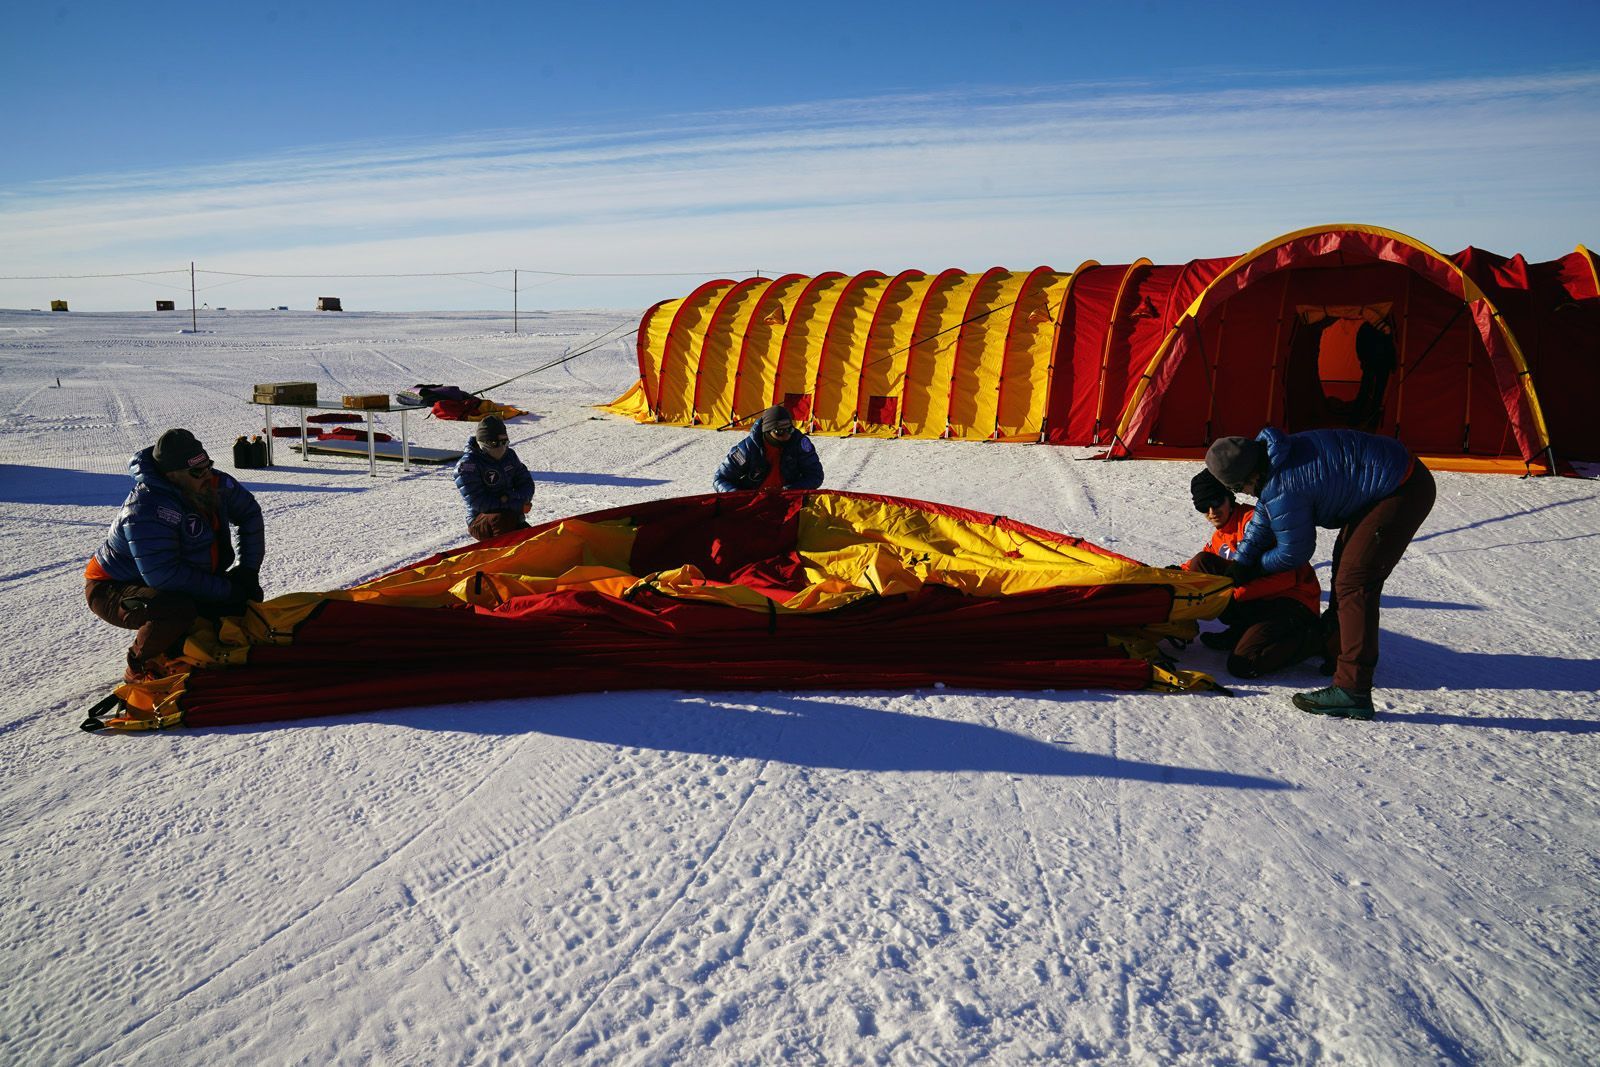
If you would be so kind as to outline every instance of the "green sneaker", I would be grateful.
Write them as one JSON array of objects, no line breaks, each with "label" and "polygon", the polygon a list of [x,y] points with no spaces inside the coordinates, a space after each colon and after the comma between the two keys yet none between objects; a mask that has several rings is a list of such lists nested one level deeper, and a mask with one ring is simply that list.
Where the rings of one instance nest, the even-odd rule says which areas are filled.
[{"label": "green sneaker", "polygon": [[1351,691],[1338,686],[1329,686],[1324,688],[1294,695],[1292,701],[1296,707],[1307,713],[1338,718],[1349,718],[1361,720],[1371,720],[1375,714],[1370,694]]}]

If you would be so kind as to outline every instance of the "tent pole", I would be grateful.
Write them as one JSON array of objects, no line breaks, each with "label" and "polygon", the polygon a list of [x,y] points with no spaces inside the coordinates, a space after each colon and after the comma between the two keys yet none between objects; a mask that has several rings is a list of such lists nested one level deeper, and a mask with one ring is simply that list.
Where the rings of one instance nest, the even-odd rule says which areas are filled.
[{"label": "tent pole", "polygon": [[1204,426],[1204,442],[1208,447],[1212,440],[1216,398],[1215,381],[1216,370],[1219,365],[1225,334],[1229,303],[1225,301],[1221,307],[1218,329],[1218,341],[1215,361],[1209,371],[1210,392]]},{"label": "tent pole", "polygon": [[1396,372],[1397,378],[1394,426],[1394,436],[1398,441],[1401,431],[1401,419],[1403,414],[1404,382],[1407,372],[1405,365],[1406,342],[1409,336],[1409,322],[1410,300],[1414,275],[1408,272],[1406,276],[1404,298],[1405,302],[1397,332],[1396,359]]},{"label": "tent pole", "polygon": [[1475,332],[1469,331],[1466,339],[1466,382],[1463,418],[1463,430],[1461,442],[1461,450],[1463,454],[1469,454],[1473,372],[1474,366],[1472,342]]},{"label": "tent pole", "polygon": [[[1199,323],[1194,321],[1194,330],[1196,353],[1205,378],[1209,397],[1214,398],[1215,390],[1212,368],[1207,361],[1209,357],[1204,346],[1203,331]],[[1209,435],[1211,416],[1211,408],[1209,402],[1208,407],[1205,429],[1206,438],[1205,442],[1209,447],[1210,439]],[[1151,432],[1146,438],[1153,437],[1154,423]]]},{"label": "tent pole", "polygon": [[1273,363],[1268,378],[1267,404],[1263,419],[1263,425],[1272,425],[1273,415],[1282,336],[1282,327],[1291,271],[1285,270],[1281,289],[1272,350]]}]

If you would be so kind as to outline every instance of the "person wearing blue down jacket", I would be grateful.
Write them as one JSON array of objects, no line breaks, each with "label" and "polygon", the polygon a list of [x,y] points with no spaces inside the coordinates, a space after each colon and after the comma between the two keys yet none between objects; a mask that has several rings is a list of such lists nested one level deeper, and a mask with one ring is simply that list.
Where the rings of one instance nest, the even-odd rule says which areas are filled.
[{"label": "person wearing blue down jacket", "polygon": [[1254,438],[1224,437],[1212,443],[1205,458],[1207,467],[1225,487],[1257,497],[1258,503],[1228,574],[1241,584],[1259,575],[1289,571],[1307,562],[1316,547],[1316,527],[1340,530],[1333,549],[1329,605],[1323,628],[1338,645],[1332,686],[1294,695],[1294,706],[1311,714],[1370,720],[1374,713],[1371,691],[1379,641],[1379,604],[1384,583],[1431,510],[1437,490],[1429,469],[1397,440],[1354,430],[1330,429],[1287,434],[1268,426]]},{"label": "person wearing blue down jacket", "polygon": [[[183,641],[197,616],[214,619],[245,614],[247,603],[264,599],[258,575],[266,552],[262,513],[253,495],[229,474],[215,469],[203,446],[188,429],[175,428],[164,431],[154,445],[135,454],[129,462],[134,484],[107,537],[85,566],[85,596],[92,613],[113,625],[138,631],[126,655],[125,681],[136,682],[166,674],[164,658],[181,654]],[[236,551],[230,526],[237,534]]]},{"label": "person wearing blue down jacket", "polygon": [[479,541],[530,527],[526,520],[535,491],[533,476],[510,446],[505,424],[498,416],[490,415],[480,421],[454,471],[454,478],[468,511],[468,531]]},{"label": "person wearing blue down jacket", "polygon": [[795,429],[789,411],[781,405],[774,405],[763,412],[747,436],[733,446],[714,474],[714,487],[719,492],[733,492],[743,490],[813,489],[820,487],[824,476],[822,465],[810,438]]}]

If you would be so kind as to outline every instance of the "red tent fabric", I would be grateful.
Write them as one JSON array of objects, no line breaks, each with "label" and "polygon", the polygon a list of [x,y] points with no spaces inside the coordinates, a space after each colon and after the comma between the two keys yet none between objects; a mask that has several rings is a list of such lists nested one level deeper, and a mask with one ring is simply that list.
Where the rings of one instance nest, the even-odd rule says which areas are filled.
[{"label": "red tent fabric", "polygon": [[[1129,362],[1140,370],[1121,411],[1111,455],[1136,455],[1200,449],[1219,436],[1254,433],[1267,423],[1292,431],[1349,424],[1398,437],[1419,454],[1440,457],[1502,457],[1551,464],[1550,448],[1559,459],[1600,459],[1600,426],[1561,396],[1594,396],[1600,389],[1600,299],[1592,256],[1584,250],[1545,265],[1503,259],[1471,248],[1448,258],[1398,233],[1372,227],[1334,226],[1291,233],[1224,265],[1186,308],[1170,304],[1162,325],[1139,336],[1129,330]],[[1395,344],[1396,366],[1384,381],[1370,419],[1351,420],[1347,396],[1358,384],[1327,379],[1330,341],[1348,343],[1354,330],[1327,330],[1333,320],[1379,324]],[[1106,387],[1114,392],[1123,382],[1111,375]]]},{"label": "red tent fabric", "polygon": [[1215,615],[1228,601],[1227,579],[1145,566],[1076,538],[965,509],[866,494],[792,492],[727,494],[671,499],[565,519],[430,557],[345,592],[281,596],[213,634],[201,623],[169,676],[117,690],[138,713],[108,724],[120,728],[245,723],[450,702],[625,689],[902,689],[936,684],[990,688],[1201,688],[1215,685],[1202,675],[1170,669],[1154,649],[1161,636],[1192,636],[1195,619]]},{"label": "red tent fabric", "polygon": [[1345,426],[1395,436],[1440,469],[1551,470],[1567,459],[1600,460],[1600,421],[1589,416],[1588,398],[1600,391],[1600,284],[1594,255],[1582,247],[1559,260],[1537,264],[1471,249],[1448,257],[1403,234],[1373,226],[1337,223],[1282,235],[1247,253],[1174,264],[1085,262],[1068,275],[1043,266],[1029,270],[864,272],[705,282],[684,298],[658,303],[641,318],[637,341],[640,379],[607,409],[644,421],[737,428],[769,403],[784,402],[809,433],[1031,442],[1108,447],[1110,456],[1199,456],[1217,436],[1254,433],[1269,423],[1291,431]]}]

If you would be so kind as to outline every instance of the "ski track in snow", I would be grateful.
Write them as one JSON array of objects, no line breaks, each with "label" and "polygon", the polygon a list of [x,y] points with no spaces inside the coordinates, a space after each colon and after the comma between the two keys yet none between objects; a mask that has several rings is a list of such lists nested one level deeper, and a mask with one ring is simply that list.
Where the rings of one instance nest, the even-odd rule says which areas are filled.
[{"label": "ski track in snow", "polygon": [[[170,425],[191,425],[226,468],[234,436],[260,430],[251,382],[316,379],[324,393],[393,391],[434,380],[476,390],[578,350],[627,316],[601,311],[530,315],[517,336],[485,327],[480,316],[230,313],[187,335],[170,315],[0,315],[0,587],[10,640],[0,647],[4,820],[0,827],[0,1062],[275,1062],[886,1063],[959,1062],[1553,1064],[1600,1062],[1599,656],[1600,504],[1592,481],[1439,474],[1440,501],[1386,588],[1377,721],[1320,722],[1287,708],[1288,693],[1325,684],[1309,665],[1238,686],[1235,698],[1104,692],[624,693],[452,705],[262,726],[113,737],[80,734],[81,712],[118,673],[127,636],[88,615],[80,571],[127,491],[126,457]],[[1188,502],[1189,463],[1084,463],[1091,450],[1020,445],[816,438],[830,487],[935,500],[1068,532],[1154,564],[1189,557],[1209,533]],[[267,593],[347,586],[469,540],[450,470],[299,457],[288,451],[275,469],[239,472],[267,514]],[[535,521],[708,489],[712,470],[741,435],[629,423],[592,409],[624,391],[637,371],[627,338],[490,393],[535,413],[509,427],[537,482]],[[414,443],[459,450],[471,425],[411,418]],[[1223,656],[1191,645],[1182,663],[1220,673]]]}]

